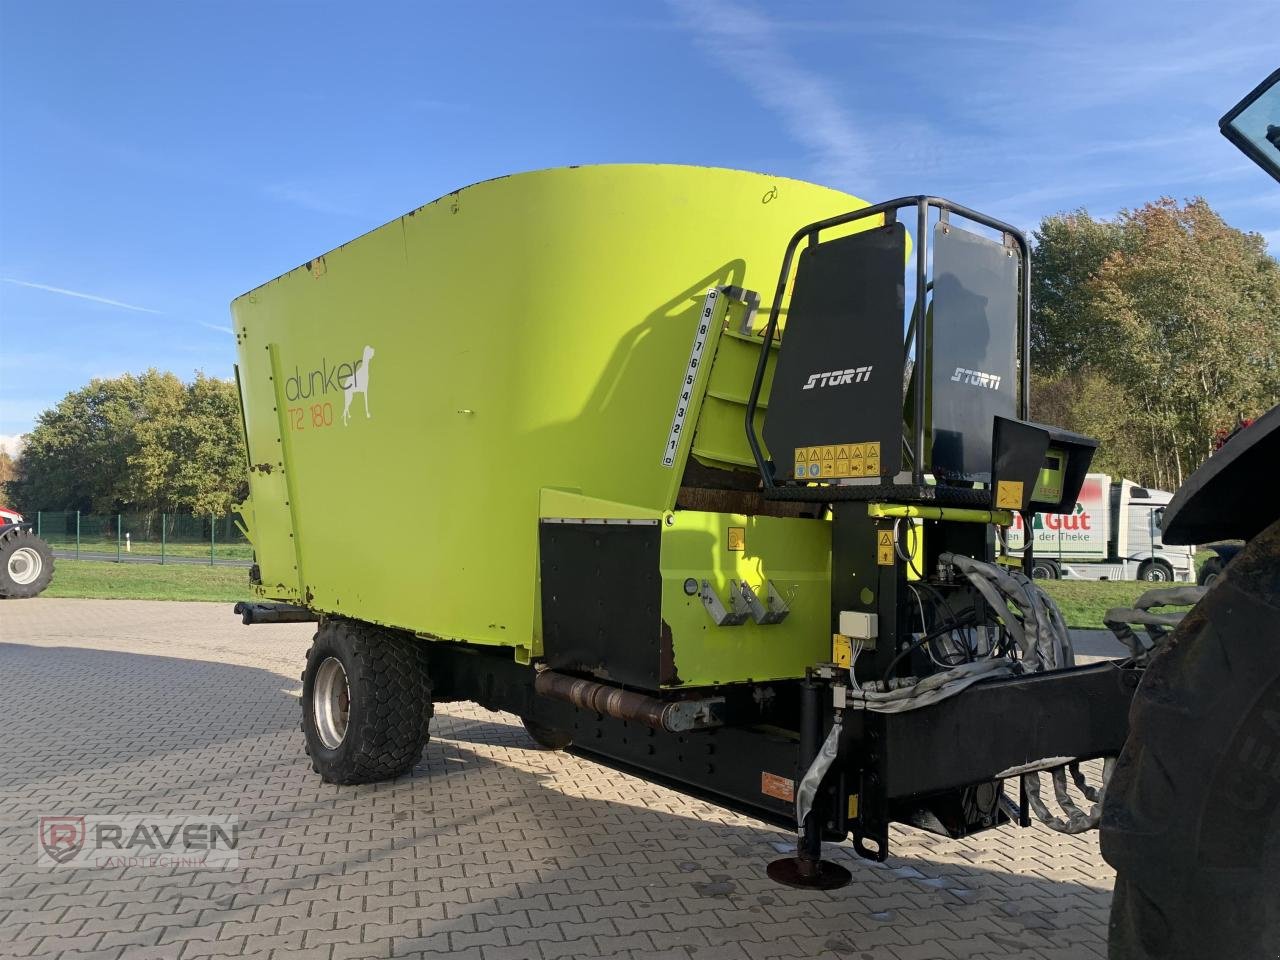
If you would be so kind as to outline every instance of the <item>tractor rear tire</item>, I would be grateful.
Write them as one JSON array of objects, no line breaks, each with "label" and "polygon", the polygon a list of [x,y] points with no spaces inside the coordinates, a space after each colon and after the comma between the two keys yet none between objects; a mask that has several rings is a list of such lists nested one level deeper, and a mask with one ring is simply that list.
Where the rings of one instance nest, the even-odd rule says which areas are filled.
[{"label": "tractor rear tire", "polygon": [[1129,735],[1106,792],[1101,825],[1101,852],[1117,873],[1110,923],[1110,956],[1115,960],[1222,957],[1242,960],[1280,955],[1280,522],[1276,522],[1252,539],[1153,657],[1132,703]]},{"label": "tractor rear tire", "polygon": [[433,711],[426,642],[359,621],[331,619],[322,622],[315,636],[302,677],[302,730],[313,767],[326,782],[347,785],[389,780],[413,770],[429,737],[429,724]]},{"label": "tractor rear tire", "polygon": [[572,742],[573,737],[571,733],[553,728],[534,720],[523,718],[522,722],[528,735],[537,745],[541,749],[553,751],[562,750],[568,747]]},{"label": "tractor rear tire", "polygon": [[0,535],[0,599],[23,599],[37,596],[50,584],[53,575],[54,561],[52,551],[47,543],[28,529],[12,529]]}]

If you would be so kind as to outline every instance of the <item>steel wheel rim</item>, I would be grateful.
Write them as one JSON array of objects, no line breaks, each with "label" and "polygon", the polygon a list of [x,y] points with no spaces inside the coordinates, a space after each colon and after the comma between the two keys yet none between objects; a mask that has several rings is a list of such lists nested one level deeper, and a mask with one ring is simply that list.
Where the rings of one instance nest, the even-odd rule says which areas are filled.
[{"label": "steel wheel rim", "polygon": [[7,562],[7,572],[10,579],[18,585],[27,585],[33,583],[41,574],[43,567],[43,560],[39,553],[30,547],[21,547],[14,551],[10,556]]},{"label": "steel wheel rim", "polygon": [[336,749],[341,745],[348,729],[350,702],[349,686],[346,672],[338,658],[329,657],[324,660],[317,669],[312,698],[312,710],[315,730],[323,745],[329,749]]}]

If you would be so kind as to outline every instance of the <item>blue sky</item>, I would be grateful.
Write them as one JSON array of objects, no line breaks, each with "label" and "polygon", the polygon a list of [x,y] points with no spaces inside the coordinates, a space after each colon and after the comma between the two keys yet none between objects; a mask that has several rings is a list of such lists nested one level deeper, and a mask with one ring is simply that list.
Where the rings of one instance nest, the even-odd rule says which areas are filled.
[{"label": "blue sky", "polygon": [[504,173],[572,163],[635,161],[729,165],[825,182],[873,200],[920,192],[940,193],[1030,229],[1046,214],[1083,206],[1100,216],[1159,197],[1203,195],[1234,225],[1266,234],[1273,253],[1280,251],[1280,190],[1217,134],[1217,117],[1279,64],[1280,4],[1271,2],[940,3],[766,3],[743,0],[676,0],[648,3],[513,3],[137,2],[0,2],[0,438],[23,433],[42,410],[91,378],[157,368],[229,376],[234,357],[227,307],[233,297],[389,219],[466,184]]}]

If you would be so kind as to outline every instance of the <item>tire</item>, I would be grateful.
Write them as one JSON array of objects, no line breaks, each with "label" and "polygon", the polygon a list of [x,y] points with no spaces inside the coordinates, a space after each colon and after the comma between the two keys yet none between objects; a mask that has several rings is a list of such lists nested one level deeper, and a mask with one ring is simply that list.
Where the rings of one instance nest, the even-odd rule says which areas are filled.
[{"label": "tire", "polygon": [[1060,579],[1061,575],[1060,569],[1057,563],[1051,560],[1043,559],[1033,559],[1031,573],[1033,579],[1044,579],[1053,580]]},{"label": "tire", "polygon": [[1220,577],[1224,567],[1221,557],[1215,555],[1205,561],[1201,567],[1197,577],[1197,583],[1201,586],[1211,586]]},{"label": "tire", "polygon": [[326,782],[346,785],[389,780],[413,770],[429,737],[429,723],[433,712],[426,643],[361,621],[323,620],[315,636],[302,677],[302,730],[313,767]]},{"label": "tire", "polygon": [[0,599],[19,599],[35,597],[45,589],[51,581],[54,569],[54,559],[49,545],[28,529],[19,529],[0,534]]},{"label": "tire", "polygon": [[1115,960],[1222,957],[1243,960],[1280,955],[1280,684],[1280,522],[1276,522],[1248,544],[1156,653],[1136,692],[1130,714],[1130,732],[1105,795],[1101,827],[1102,854],[1118,871],[1110,921],[1110,956]]},{"label": "tire", "polygon": [[559,730],[523,717],[522,722],[529,736],[540,749],[556,751],[566,749],[572,742],[572,734],[566,731]]},{"label": "tire", "polygon": [[1169,583],[1174,581],[1174,574],[1171,566],[1165,561],[1157,559],[1143,561],[1138,570],[1138,580],[1156,583]]}]

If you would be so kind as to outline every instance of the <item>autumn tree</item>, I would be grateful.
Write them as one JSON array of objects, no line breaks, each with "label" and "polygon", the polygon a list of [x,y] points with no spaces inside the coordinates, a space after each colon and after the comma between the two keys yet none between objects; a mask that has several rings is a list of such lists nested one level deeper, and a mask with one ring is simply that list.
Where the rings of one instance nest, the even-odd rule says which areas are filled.
[{"label": "autumn tree", "polygon": [[0,449],[0,502],[3,502],[4,493],[9,483],[13,481],[15,477],[15,466],[14,459],[6,450]]},{"label": "autumn tree", "polygon": [[1103,440],[1098,466],[1142,482],[1173,489],[1210,453],[1214,432],[1272,407],[1280,397],[1280,373],[1276,360],[1280,344],[1280,265],[1266,253],[1262,237],[1231,228],[1200,198],[1181,205],[1165,198],[1103,222],[1080,212],[1046,219],[1036,234],[1033,273],[1033,349],[1038,417],[1045,413],[1040,398],[1049,397],[1060,423]]}]

